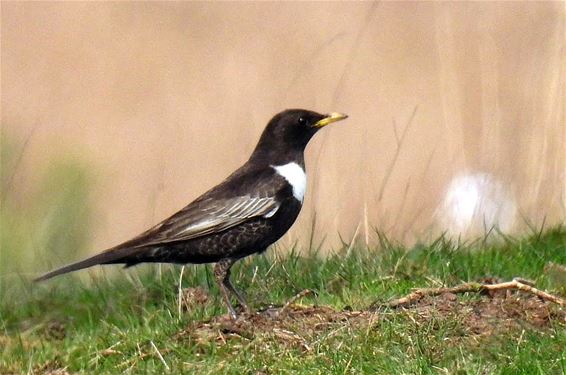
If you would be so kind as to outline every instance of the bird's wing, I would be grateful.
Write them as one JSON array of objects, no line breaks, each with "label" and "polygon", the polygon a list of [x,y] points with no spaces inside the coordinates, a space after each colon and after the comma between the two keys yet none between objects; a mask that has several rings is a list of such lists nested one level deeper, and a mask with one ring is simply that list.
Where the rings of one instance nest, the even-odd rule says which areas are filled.
[{"label": "bird's wing", "polygon": [[230,228],[255,217],[270,217],[279,209],[279,205],[273,197],[258,197],[242,196],[228,199],[213,199],[205,197],[194,202],[164,221],[138,236],[130,240],[87,259],[50,272],[36,279],[35,281],[45,280],[58,275],[85,268],[98,264],[128,263],[128,258],[133,256],[144,247],[157,246],[173,242],[188,240]]},{"label": "bird's wing", "polygon": [[278,210],[279,204],[274,197],[262,197],[241,196],[227,199],[206,199],[197,201],[135,238],[119,246],[139,247],[152,246],[174,242],[185,241],[213,233],[217,233],[235,226],[256,217],[270,217]]}]

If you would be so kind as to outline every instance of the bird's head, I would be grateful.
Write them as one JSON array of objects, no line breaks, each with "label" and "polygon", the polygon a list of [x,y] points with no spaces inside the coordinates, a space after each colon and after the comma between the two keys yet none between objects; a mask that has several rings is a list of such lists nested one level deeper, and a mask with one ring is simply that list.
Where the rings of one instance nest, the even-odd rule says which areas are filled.
[{"label": "bird's head", "polygon": [[[345,119],[348,116],[340,113],[321,114],[312,111],[301,109],[289,109],[275,115],[269,122],[262,134],[260,139],[252,156],[264,158],[272,158],[276,156],[283,158],[290,157],[298,153],[302,156],[304,150],[309,141],[316,132],[328,124]],[[275,160],[269,160],[269,162],[275,162]]]}]

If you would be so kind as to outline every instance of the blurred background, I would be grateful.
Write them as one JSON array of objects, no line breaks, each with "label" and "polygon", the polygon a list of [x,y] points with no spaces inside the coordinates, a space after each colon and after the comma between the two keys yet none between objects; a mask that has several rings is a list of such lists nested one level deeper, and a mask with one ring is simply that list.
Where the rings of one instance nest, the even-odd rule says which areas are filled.
[{"label": "blurred background", "polygon": [[323,112],[340,111],[351,117],[318,133],[307,149],[308,189],[303,213],[280,245],[321,246],[327,251],[353,241],[375,243],[377,231],[406,244],[447,233],[453,237],[474,238],[494,229],[513,235],[563,222],[566,216],[565,11],[564,2],[407,2],[361,3],[51,2],[1,2],[2,248],[1,271],[15,271],[13,264],[59,265],[77,259],[76,251],[95,252],[126,240],[171,214],[226,177],[247,159],[269,118],[285,108],[300,107]]}]

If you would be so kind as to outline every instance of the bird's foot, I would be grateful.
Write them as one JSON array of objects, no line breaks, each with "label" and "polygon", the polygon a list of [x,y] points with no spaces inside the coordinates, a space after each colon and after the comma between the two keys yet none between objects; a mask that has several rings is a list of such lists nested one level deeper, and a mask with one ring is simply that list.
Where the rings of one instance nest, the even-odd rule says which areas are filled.
[{"label": "bird's foot", "polygon": [[228,302],[227,307],[228,313],[231,319],[235,321],[236,320],[238,319],[238,315],[236,311],[233,306],[229,303]]},{"label": "bird's foot", "polygon": [[252,309],[247,305],[238,304],[240,305],[235,309],[230,305],[228,308],[228,313],[230,316],[232,320],[236,320],[241,317],[249,316],[255,314],[255,311]]},{"label": "bird's foot", "polygon": [[229,313],[230,317],[233,321],[236,321],[238,318],[238,316],[234,309],[230,310],[229,309]]}]

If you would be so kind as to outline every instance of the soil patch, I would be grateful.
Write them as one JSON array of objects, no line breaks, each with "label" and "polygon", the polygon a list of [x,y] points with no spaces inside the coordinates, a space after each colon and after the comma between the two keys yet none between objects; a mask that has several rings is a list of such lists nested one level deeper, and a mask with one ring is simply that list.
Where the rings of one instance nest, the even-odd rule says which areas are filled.
[{"label": "soil patch", "polygon": [[508,331],[518,329],[545,329],[550,327],[553,322],[566,324],[566,309],[544,301],[535,296],[518,292],[502,291],[488,295],[483,295],[476,299],[463,298],[451,293],[446,293],[432,297],[425,297],[414,305],[393,310],[409,316],[417,322],[429,324],[432,320],[440,324],[451,321],[457,323],[460,328],[459,334],[467,336],[472,335],[490,336],[496,334],[502,334]]},{"label": "soil patch", "polygon": [[250,341],[260,338],[274,339],[281,343],[310,351],[319,338],[339,334],[344,330],[368,331],[379,326],[382,321],[395,317],[403,317],[419,326],[436,327],[449,326],[456,329],[446,330],[446,336],[469,337],[487,337],[515,330],[529,329],[542,330],[548,329],[555,323],[566,325],[566,309],[543,300],[537,296],[518,291],[505,290],[490,293],[468,296],[464,296],[448,293],[432,296],[426,296],[408,306],[394,308],[373,306],[371,310],[357,311],[344,310],[340,311],[327,306],[305,306],[297,304],[289,304],[284,307],[272,307],[253,313],[242,313],[235,322],[227,314],[213,318],[205,322],[195,322],[178,334],[176,338],[189,338],[203,344],[215,341],[222,345],[234,340]]},{"label": "soil patch", "polygon": [[195,322],[178,334],[178,338],[189,337],[202,344],[215,341],[221,344],[225,344],[235,339],[249,341],[259,338],[272,338],[284,344],[300,348],[307,351],[311,351],[311,343],[318,337],[340,332],[345,329],[350,329],[358,327],[367,327],[369,323],[379,317],[378,313],[366,311],[338,311],[326,306],[305,306],[295,304],[287,306],[283,311],[281,307],[273,307],[254,313],[242,313],[235,322],[227,314],[216,317],[206,322]]}]

